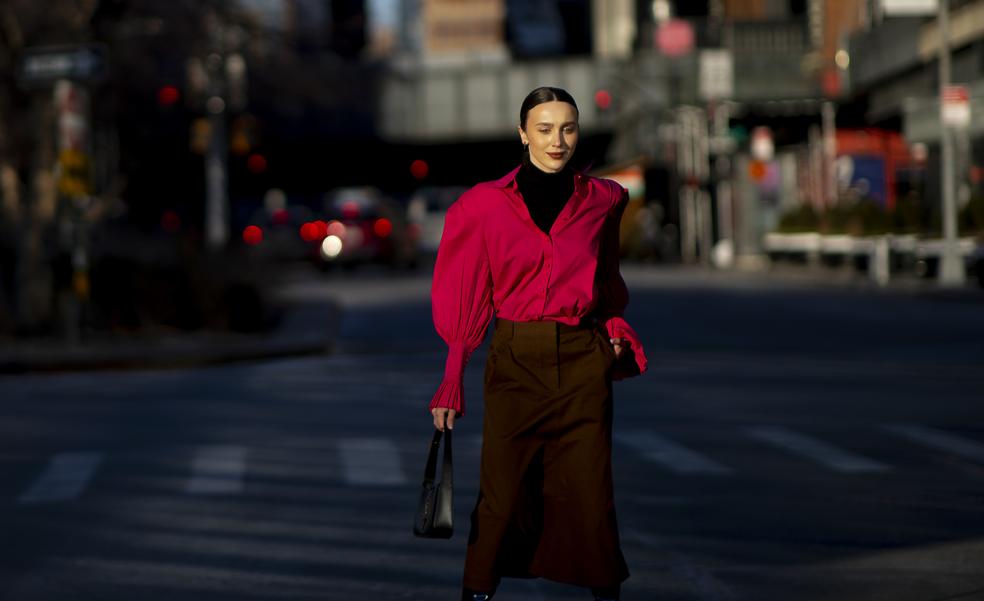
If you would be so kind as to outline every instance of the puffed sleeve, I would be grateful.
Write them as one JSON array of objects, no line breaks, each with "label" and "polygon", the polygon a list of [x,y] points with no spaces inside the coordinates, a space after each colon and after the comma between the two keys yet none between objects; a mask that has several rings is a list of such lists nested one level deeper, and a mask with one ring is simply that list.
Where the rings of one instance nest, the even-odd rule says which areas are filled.
[{"label": "puffed sleeve", "polygon": [[472,352],[481,344],[493,313],[491,273],[482,231],[482,219],[476,215],[465,194],[448,209],[436,260],[431,292],[433,320],[438,333],[448,345],[449,350],[443,379],[428,408],[447,407],[455,410],[458,415],[464,415],[463,380],[464,368]]},{"label": "puffed sleeve", "polygon": [[624,339],[627,343],[623,348],[623,355],[613,371],[613,379],[622,379],[643,373],[647,368],[647,359],[639,336],[623,317],[629,298],[628,290],[620,273],[619,262],[620,253],[619,236],[621,219],[628,202],[628,192],[616,184],[613,188],[618,197],[606,220],[604,227],[599,270],[599,300],[596,314],[610,337]]}]

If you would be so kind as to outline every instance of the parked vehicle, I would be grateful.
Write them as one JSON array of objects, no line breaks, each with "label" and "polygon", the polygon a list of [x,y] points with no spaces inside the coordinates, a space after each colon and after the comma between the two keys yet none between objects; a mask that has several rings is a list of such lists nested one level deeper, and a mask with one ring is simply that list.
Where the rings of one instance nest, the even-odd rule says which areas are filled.
[{"label": "parked vehicle", "polygon": [[320,237],[320,259],[323,265],[340,264],[350,267],[367,263],[379,263],[395,267],[410,267],[416,264],[418,239],[415,228],[409,227],[403,206],[372,187],[351,187],[334,190],[325,195],[323,207],[324,235]]},{"label": "parked vehicle", "polygon": [[419,251],[421,258],[427,261],[434,261],[443,230],[445,216],[448,209],[468,188],[464,186],[429,186],[418,189],[409,199],[407,212],[409,224],[419,230]]},{"label": "parked vehicle", "polygon": [[248,218],[246,228],[241,232],[245,243],[255,247],[258,254],[267,258],[282,261],[290,261],[309,260],[317,255],[317,247],[299,237],[299,232],[303,225],[314,219],[314,214],[306,205],[287,205],[277,208],[269,208],[263,207],[255,210]]},{"label": "parked vehicle", "polygon": [[975,248],[975,249],[970,258],[970,263],[979,285],[984,289],[984,242],[979,241]]}]

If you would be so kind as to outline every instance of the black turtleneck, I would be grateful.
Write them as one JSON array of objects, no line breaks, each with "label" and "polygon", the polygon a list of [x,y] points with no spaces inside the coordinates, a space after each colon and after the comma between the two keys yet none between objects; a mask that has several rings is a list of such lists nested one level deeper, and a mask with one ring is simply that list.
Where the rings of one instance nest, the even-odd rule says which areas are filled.
[{"label": "black turtleneck", "polygon": [[533,165],[527,155],[524,159],[516,178],[518,188],[521,195],[535,224],[545,233],[549,233],[551,227],[573,193],[575,184],[573,170],[568,166],[556,173],[547,173]]}]

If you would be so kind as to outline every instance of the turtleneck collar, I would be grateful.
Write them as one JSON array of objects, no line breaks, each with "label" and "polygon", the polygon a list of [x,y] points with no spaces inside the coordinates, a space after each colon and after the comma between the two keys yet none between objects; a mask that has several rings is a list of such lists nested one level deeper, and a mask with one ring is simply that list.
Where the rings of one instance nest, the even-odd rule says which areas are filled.
[{"label": "turtleneck collar", "polygon": [[517,175],[522,177],[529,182],[539,185],[559,185],[563,182],[573,179],[574,172],[569,163],[559,172],[545,172],[532,163],[527,153],[523,158],[520,170]]},{"label": "turtleneck collar", "polygon": [[533,220],[542,231],[548,233],[560,212],[574,193],[575,185],[575,171],[568,165],[561,171],[554,173],[547,173],[534,166],[527,155],[516,175],[516,184]]}]

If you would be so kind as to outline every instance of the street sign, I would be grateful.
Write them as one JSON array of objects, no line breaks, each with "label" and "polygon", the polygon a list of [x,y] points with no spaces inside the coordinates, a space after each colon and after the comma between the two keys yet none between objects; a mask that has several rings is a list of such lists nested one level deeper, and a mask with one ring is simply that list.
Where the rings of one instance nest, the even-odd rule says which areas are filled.
[{"label": "street sign", "polygon": [[729,49],[707,49],[700,52],[699,61],[699,89],[701,97],[705,100],[719,100],[731,98],[734,94],[734,77],[733,58]]},{"label": "street sign", "polygon": [[91,44],[74,46],[43,46],[27,48],[19,61],[18,78],[23,85],[30,86],[48,85],[60,79],[66,79],[84,82],[96,80],[104,76],[108,65],[105,47]]},{"label": "street sign", "polygon": [[694,29],[690,23],[681,19],[671,19],[659,25],[656,33],[655,44],[662,54],[669,56],[681,56],[689,53],[694,49],[695,37]]},{"label": "street sign", "polygon": [[969,91],[966,85],[949,85],[944,88],[942,92],[941,105],[941,117],[944,125],[957,128],[965,128],[970,125],[971,115],[969,96]]}]

